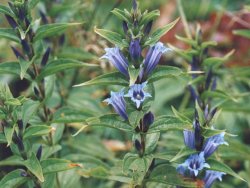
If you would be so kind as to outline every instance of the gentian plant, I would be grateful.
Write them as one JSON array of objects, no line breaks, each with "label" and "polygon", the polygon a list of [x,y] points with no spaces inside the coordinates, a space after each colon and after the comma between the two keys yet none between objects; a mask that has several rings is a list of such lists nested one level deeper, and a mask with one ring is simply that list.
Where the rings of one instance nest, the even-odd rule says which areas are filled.
[{"label": "gentian plant", "polygon": [[[7,85],[1,85],[0,89],[1,135],[1,144],[5,144],[11,153],[9,156],[0,162],[1,167],[11,166],[10,171],[1,180],[0,187],[16,187],[20,186],[29,187],[43,187],[49,181],[51,181],[50,186],[54,187],[57,177],[57,172],[75,168],[82,165],[58,158],[56,152],[62,148],[58,143],[62,136],[64,125],[58,126],[53,110],[54,112],[58,108],[54,106],[49,101],[56,87],[56,73],[62,71],[66,68],[73,68],[85,66],[93,66],[71,59],[55,58],[53,46],[50,37],[63,32],[68,28],[72,26],[80,25],[80,23],[58,23],[48,24],[45,19],[45,14],[42,15],[42,19],[33,17],[32,12],[39,1],[18,0],[8,1],[8,6],[0,5],[0,13],[4,15],[9,25],[9,28],[1,28],[0,37],[12,41],[11,49],[16,57],[16,61],[0,63],[1,73],[14,75],[20,77],[20,84],[23,80],[28,83],[28,88],[24,95],[20,96],[14,96]],[[51,168],[51,164],[58,165]],[[58,181],[57,186],[61,187]],[[40,20],[43,20],[43,25]]]},{"label": "gentian plant", "polygon": [[[202,42],[202,33],[200,28],[198,25],[195,39],[190,39],[177,36],[178,39],[185,42],[191,46],[191,51],[190,49],[183,51],[172,46],[175,51],[184,57],[185,57],[189,64],[192,73],[192,79],[187,87],[191,97],[195,104],[193,126],[192,130],[183,130],[184,142],[187,148],[180,152],[179,155],[184,153],[190,150],[191,153],[196,152],[188,156],[184,163],[178,165],[177,168],[178,173],[186,177],[190,177],[197,181],[201,180],[200,184],[207,188],[211,187],[214,181],[218,180],[222,181],[222,176],[228,173],[241,179],[238,175],[231,171],[225,171],[225,168],[229,168],[224,164],[219,162],[214,159],[213,155],[220,145],[229,145],[224,139],[225,135],[232,136],[224,131],[216,129],[216,117],[219,106],[228,100],[233,100],[230,96],[217,89],[217,84],[219,77],[216,69],[221,68],[221,65],[234,51],[229,52],[226,56],[221,58],[209,57],[208,51],[209,47],[216,45],[216,43],[211,41]],[[219,100],[215,101],[217,97]],[[175,112],[178,117],[179,115]]]}]

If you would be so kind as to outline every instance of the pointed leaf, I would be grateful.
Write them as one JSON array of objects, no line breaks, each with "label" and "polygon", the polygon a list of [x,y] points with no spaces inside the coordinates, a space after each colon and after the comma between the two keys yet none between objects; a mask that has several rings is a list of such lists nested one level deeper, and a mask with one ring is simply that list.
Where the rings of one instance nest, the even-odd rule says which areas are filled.
[{"label": "pointed leaf", "polygon": [[55,23],[53,24],[48,24],[40,26],[37,30],[36,33],[34,40],[34,41],[41,40],[41,39],[57,35],[63,32],[68,28],[70,27],[82,25],[82,23]]},{"label": "pointed leaf", "polygon": [[128,47],[128,46],[127,42],[123,40],[121,35],[119,34],[108,30],[100,29],[95,28],[95,32],[101,36],[106,39],[113,44],[116,45],[121,48]]},{"label": "pointed leaf", "polygon": [[56,59],[58,60],[53,60],[48,63],[43,69],[37,78],[39,80],[40,80],[45,77],[56,73],[61,71],[73,68],[84,67],[97,67],[97,65],[84,63],[76,60],[70,59]]},{"label": "pointed leaf", "polygon": [[148,133],[159,132],[167,131],[172,130],[177,130],[181,131],[185,129],[192,129],[192,123],[191,123],[187,121],[182,121],[179,119],[173,116],[169,116],[165,115],[166,116],[161,116],[157,119],[154,122],[150,127]]},{"label": "pointed leaf", "polygon": [[182,71],[178,68],[170,66],[158,66],[153,72],[149,78],[148,79],[148,83],[151,83],[165,78],[169,78],[179,76],[181,75]]},{"label": "pointed leaf", "polygon": [[20,73],[20,67],[19,62],[2,62],[4,63],[0,63],[0,74],[9,74],[18,75],[19,77]]},{"label": "pointed leaf", "polygon": [[39,161],[35,155],[36,154],[32,153],[29,159],[25,161],[24,160],[24,164],[32,174],[33,174],[40,180],[38,181],[44,182],[44,178],[42,168]]},{"label": "pointed leaf", "polygon": [[128,86],[129,83],[128,82],[124,76],[121,73],[117,72],[114,72],[110,73],[104,74],[92,79],[92,80],[85,82],[81,84],[75,85],[74,87],[86,86],[91,85],[115,85]]},{"label": "pointed leaf", "polygon": [[35,126],[31,126],[26,129],[23,137],[24,139],[28,139],[34,137],[40,136],[47,135],[52,131],[52,127],[51,126],[41,125],[33,125]]},{"label": "pointed leaf", "polygon": [[0,182],[0,188],[11,188],[18,187],[22,185],[24,183],[30,178],[21,176],[22,172],[25,172],[22,170],[18,169],[16,170],[15,170],[11,172],[10,172],[3,177]]},{"label": "pointed leaf", "polygon": [[208,170],[213,170],[223,172],[227,174],[231,175],[243,181],[246,181],[242,178],[230,168],[230,167],[223,163],[217,160],[213,159],[208,159],[207,162],[210,166],[210,169]]},{"label": "pointed leaf", "polygon": [[20,42],[20,40],[13,29],[9,28],[0,28],[0,38],[5,38],[18,43]]},{"label": "pointed leaf", "polygon": [[162,28],[160,28],[153,32],[151,36],[148,41],[146,41],[145,45],[150,45],[154,44],[159,41],[162,36],[166,34],[169,30],[173,28],[178,21],[179,19],[178,17],[176,20],[168,24]]}]

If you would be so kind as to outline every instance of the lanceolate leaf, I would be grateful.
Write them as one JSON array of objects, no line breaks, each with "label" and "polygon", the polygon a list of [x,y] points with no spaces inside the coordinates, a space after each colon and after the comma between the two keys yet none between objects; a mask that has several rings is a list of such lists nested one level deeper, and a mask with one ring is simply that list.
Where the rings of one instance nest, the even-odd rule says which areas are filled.
[{"label": "lanceolate leaf", "polygon": [[239,29],[241,30],[236,30],[232,32],[236,35],[237,35],[245,37],[250,39],[250,29]]},{"label": "lanceolate leaf", "polygon": [[192,128],[192,124],[190,122],[186,121],[182,121],[179,119],[173,116],[169,116],[165,115],[167,116],[161,116],[157,119],[154,122],[150,127],[148,133],[159,132],[159,131],[164,132],[162,131],[179,130],[190,129]]},{"label": "lanceolate leaf", "polygon": [[86,110],[86,111],[79,110],[72,108],[66,107],[64,107],[59,109],[54,113],[52,122],[55,123],[67,123],[78,122],[82,122],[86,120],[86,119],[94,116],[94,114]]},{"label": "lanceolate leaf", "polygon": [[0,74],[9,74],[18,75],[19,77],[20,71],[20,67],[19,62],[3,62],[5,63],[0,63]]},{"label": "lanceolate leaf", "polygon": [[78,167],[82,167],[81,166],[80,164],[72,163],[71,161],[62,159],[51,158],[49,159],[43,160],[41,163],[42,168],[45,175],[48,174],[54,173],[71,169]]},{"label": "lanceolate leaf", "polygon": [[181,75],[182,71],[178,68],[170,66],[158,66],[153,72],[149,78],[148,81],[150,83],[160,80],[160,79],[169,78]]},{"label": "lanceolate leaf", "polygon": [[0,38],[5,38],[18,43],[20,42],[20,40],[13,29],[9,28],[0,28]]},{"label": "lanceolate leaf", "polygon": [[25,102],[24,103],[22,107],[22,118],[24,126],[28,123],[33,116],[34,116],[38,109],[40,104],[38,101],[29,100]]},{"label": "lanceolate leaf", "polygon": [[0,182],[0,188],[11,188],[18,187],[24,183],[30,178],[21,176],[22,172],[24,172],[24,170],[16,169],[18,170],[15,170],[9,173],[2,178]]},{"label": "lanceolate leaf", "polygon": [[38,181],[44,182],[44,178],[42,170],[42,168],[39,161],[33,152],[31,156],[28,160],[24,161],[24,164],[28,169],[29,170],[40,180]]},{"label": "lanceolate leaf", "polygon": [[132,132],[133,130],[133,129],[129,124],[122,120],[121,120],[119,116],[115,114],[107,114],[109,115],[104,115],[99,117],[95,117],[87,119],[86,121],[89,126],[100,126],[112,128],[118,129],[120,130]]},{"label": "lanceolate leaf", "polygon": [[39,125],[33,125],[35,126],[31,126],[26,129],[24,134],[23,138],[26,139],[39,136],[47,135],[52,131],[52,127],[51,126]]},{"label": "lanceolate leaf", "polygon": [[120,19],[127,22],[128,23],[130,23],[131,18],[129,18],[129,17],[125,15],[124,11],[123,11],[119,9],[115,8],[115,9],[111,11],[114,15],[115,15]]},{"label": "lanceolate leaf", "polygon": [[14,17],[14,15],[8,7],[1,5],[0,6],[0,13],[10,15],[8,16]]},{"label": "lanceolate leaf", "polygon": [[160,16],[160,11],[159,10],[156,10],[152,11],[148,13],[144,14],[140,22],[141,25],[144,25],[150,21],[151,21],[155,19],[159,16]]},{"label": "lanceolate leaf", "polygon": [[116,45],[121,48],[128,47],[128,46],[127,42],[125,42],[120,34],[113,32],[108,30],[100,29],[95,28],[95,32],[115,45]]},{"label": "lanceolate leaf", "polygon": [[69,28],[69,27],[81,25],[83,23],[56,23],[52,24],[48,24],[40,26],[37,30],[36,33],[34,40],[35,41],[40,40],[44,38],[50,37],[56,35],[57,35],[65,31],[65,29]]},{"label": "lanceolate leaf", "polygon": [[104,74],[93,79],[89,81],[85,82],[81,84],[75,85],[75,87],[83,86],[94,85],[115,85],[128,86],[129,84],[125,77],[120,73],[118,72],[114,72],[110,73]]},{"label": "lanceolate leaf", "polygon": [[147,41],[146,41],[145,45],[150,45],[154,44],[159,41],[161,37],[165,34],[171,29],[174,27],[177,22],[178,22],[179,18],[174,21],[168,24],[162,28],[158,29],[152,33],[152,34],[149,40]]},{"label": "lanceolate leaf", "polygon": [[231,175],[243,181],[246,181],[242,178],[230,168],[230,167],[223,163],[217,160],[212,159],[208,159],[207,162],[210,166],[210,170],[213,170],[223,172],[227,174]]},{"label": "lanceolate leaf", "polygon": [[47,64],[41,72],[37,79],[40,80],[45,77],[56,73],[58,72],[72,68],[85,67],[97,67],[97,65],[84,63],[76,60],[70,59],[56,59],[58,60],[53,60]]},{"label": "lanceolate leaf", "polygon": [[186,178],[188,177],[183,177],[177,173],[176,168],[167,164],[161,164],[163,165],[159,165],[155,168],[154,169],[150,175],[148,182],[156,182],[165,184],[169,185],[187,187],[197,187],[197,186],[196,182],[192,179]]}]

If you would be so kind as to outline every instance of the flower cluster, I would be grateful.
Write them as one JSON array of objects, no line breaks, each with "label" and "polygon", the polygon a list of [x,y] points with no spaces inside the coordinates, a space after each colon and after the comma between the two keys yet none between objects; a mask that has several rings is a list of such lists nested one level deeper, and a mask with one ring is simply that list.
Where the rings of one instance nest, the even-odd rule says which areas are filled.
[{"label": "flower cluster", "polygon": [[[206,163],[206,159],[212,155],[217,149],[220,145],[228,145],[228,143],[224,141],[224,138],[225,132],[211,136],[205,140],[201,133],[201,127],[198,118],[198,113],[195,113],[195,120],[193,124],[193,126],[194,130],[185,130],[183,131],[184,137],[184,142],[187,147],[191,149],[197,150],[197,154],[193,154],[186,159],[186,161],[182,164],[181,164],[177,167],[177,171],[181,174],[185,176],[192,177],[194,178],[198,176],[200,171],[201,171],[205,168],[210,168],[209,164]],[[224,173],[215,171],[207,170],[206,171],[205,179],[204,177],[203,179],[206,188],[210,187],[212,184],[216,179],[220,179],[221,181],[221,176],[226,174]]]},{"label": "flower cluster", "polygon": [[[139,73],[135,83],[131,85],[126,95],[123,88],[120,92],[112,92],[110,98],[105,101],[112,105],[117,113],[124,119],[127,120],[126,107],[124,97],[128,97],[134,102],[137,109],[141,108],[143,103],[146,99],[151,97],[150,93],[146,92],[147,84],[147,79],[156,67],[159,62],[162,55],[170,50],[170,49],[166,47],[160,41],[150,47],[146,55],[144,60],[142,60],[142,50],[141,37],[135,34],[136,30],[138,30],[138,22],[137,13],[138,9],[137,2],[133,0],[133,25],[129,26],[124,20],[123,25],[124,31],[129,41],[129,46],[127,50],[130,54],[126,57],[118,46],[111,48],[105,48],[106,53],[100,59],[106,59],[111,62],[114,67],[129,80],[130,79],[129,68],[135,69],[139,71]],[[152,23],[146,24],[145,28],[148,34],[151,29]],[[127,49],[122,49],[125,51]]]}]

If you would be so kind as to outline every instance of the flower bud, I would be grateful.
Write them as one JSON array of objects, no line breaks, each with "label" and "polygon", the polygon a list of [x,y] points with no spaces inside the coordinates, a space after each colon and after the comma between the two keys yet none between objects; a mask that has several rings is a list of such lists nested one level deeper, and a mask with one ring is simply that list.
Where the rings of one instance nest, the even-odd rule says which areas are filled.
[{"label": "flower bud", "polygon": [[148,113],[144,115],[142,122],[142,124],[140,125],[142,125],[141,129],[143,132],[147,132],[150,126],[154,121],[154,116],[152,112],[148,112]]},{"label": "flower bud", "polygon": [[149,21],[151,22],[148,22],[144,29],[144,35],[148,35],[150,32],[152,28],[153,22],[154,21]]},{"label": "flower bud", "polygon": [[49,57],[51,49],[48,47],[46,51],[43,56],[41,63],[42,66],[45,66],[47,64]]},{"label": "flower bud", "polygon": [[137,61],[139,60],[141,56],[141,52],[140,41],[139,39],[133,39],[130,43],[129,49],[130,55],[132,59],[132,60]]},{"label": "flower bud", "polygon": [[42,145],[40,145],[37,151],[36,156],[38,160],[41,160],[42,150]]},{"label": "flower bud", "polygon": [[10,16],[6,14],[5,15],[5,16],[10,26],[14,29],[16,29],[18,26],[15,20]]}]

